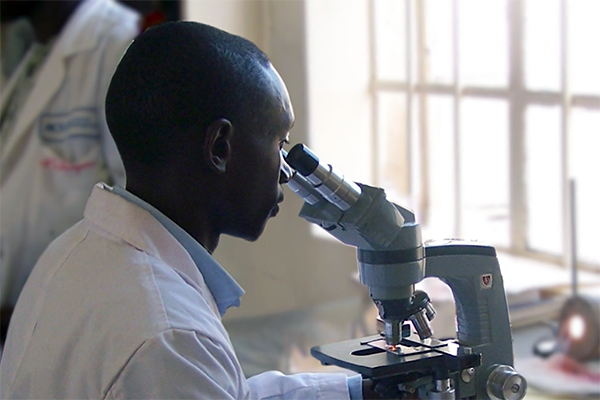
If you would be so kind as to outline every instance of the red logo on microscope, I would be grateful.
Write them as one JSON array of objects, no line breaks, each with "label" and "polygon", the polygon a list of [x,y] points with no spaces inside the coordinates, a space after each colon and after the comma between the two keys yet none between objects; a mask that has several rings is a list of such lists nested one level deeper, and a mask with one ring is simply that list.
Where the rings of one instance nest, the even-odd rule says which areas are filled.
[{"label": "red logo on microscope", "polygon": [[488,289],[492,287],[492,275],[490,274],[485,274],[481,276],[481,287],[485,289]]}]

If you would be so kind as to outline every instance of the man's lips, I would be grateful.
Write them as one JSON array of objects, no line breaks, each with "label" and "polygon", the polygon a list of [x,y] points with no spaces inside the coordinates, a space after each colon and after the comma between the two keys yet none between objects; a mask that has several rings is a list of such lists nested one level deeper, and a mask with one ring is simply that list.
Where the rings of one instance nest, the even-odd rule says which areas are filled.
[{"label": "man's lips", "polygon": [[285,197],[281,196],[278,199],[277,203],[272,209],[270,215],[270,217],[274,217],[278,214],[280,209],[279,204],[283,202],[284,198]]},{"label": "man's lips", "polygon": [[270,217],[274,217],[278,214],[280,209],[279,206],[280,205],[275,205],[275,207],[273,207],[272,211],[271,209]]}]

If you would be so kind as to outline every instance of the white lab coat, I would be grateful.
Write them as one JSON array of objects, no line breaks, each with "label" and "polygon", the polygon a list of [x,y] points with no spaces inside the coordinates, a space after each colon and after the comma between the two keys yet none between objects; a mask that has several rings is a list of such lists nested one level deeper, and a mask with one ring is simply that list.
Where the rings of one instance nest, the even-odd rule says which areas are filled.
[{"label": "white lab coat", "polygon": [[146,210],[114,193],[101,184],[94,188],[85,210],[85,218],[51,244],[36,266],[18,301],[0,366],[0,389],[3,398],[55,398],[252,399],[349,399],[346,375],[341,373],[284,375],[278,372],[268,372],[246,380],[222,323],[213,297],[191,256],[165,227]]},{"label": "white lab coat", "polygon": [[[14,130],[2,140],[0,163],[0,272],[0,300],[2,306],[14,306],[21,289],[39,256],[49,243],[66,229],[82,218],[84,206],[94,184],[100,180],[124,184],[124,171],[116,148],[107,128],[104,115],[104,98],[112,74],[122,55],[139,30],[137,13],[112,0],[85,0],[76,10],[59,36],[41,69],[29,96],[15,118]],[[0,107],[4,108],[20,72],[18,69],[0,91]]]}]

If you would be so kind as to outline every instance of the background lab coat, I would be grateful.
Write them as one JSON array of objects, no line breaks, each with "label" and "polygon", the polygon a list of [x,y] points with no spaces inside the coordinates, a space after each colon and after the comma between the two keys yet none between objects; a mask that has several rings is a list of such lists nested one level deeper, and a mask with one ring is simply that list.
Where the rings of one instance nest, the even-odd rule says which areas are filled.
[{"label": "background lab coat", "polygon": [[[124,172],[119,156],[104,119],[104,97],[113,72],[126,48],[139,31],[137,14],[112,0],[87,0],[80,4],[57,39],[41,70],[27,100],[17,116],[13,131],[6,141],[2,141],[0,173],[0,212],[2,219],[0,226],[0,298],[2,306],[14,306],[23,285],[39,256],[49,243],[61,233],[82,218],[84,206],[94,184],[100,180],[124,184]],[[0,107],[4,108],[19,73],[18,69],[3,87],[0,96]]]}]

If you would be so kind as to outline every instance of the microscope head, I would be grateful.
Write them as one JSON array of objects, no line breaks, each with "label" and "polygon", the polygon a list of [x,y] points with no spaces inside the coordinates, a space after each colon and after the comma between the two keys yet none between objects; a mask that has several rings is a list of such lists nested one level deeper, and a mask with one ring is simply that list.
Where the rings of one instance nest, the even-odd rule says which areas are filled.
[{"label": "microscope head", "polygon": [[379,310],[380,318],[385,322],[386,340],[389,346],[396,346],[401,340],[400,325],[410,320],[421,338],[431,337],[432,333],[429,323],[435,313],[425,292],[415,291],[415,285],[424,278],[424,258],[420,227],[415,221],[414,213],[387,200],[384,190],[350,181],[335,171],[331,165],[322,163],[316,155],[303,144],[297,144],[287,153],[283,152],[284,160],[295,170],[287,186],[305,201],[300,213],[301,217],[320,226],[342,242],[357,247],[360,281],[369,288],[369,294]]}]

